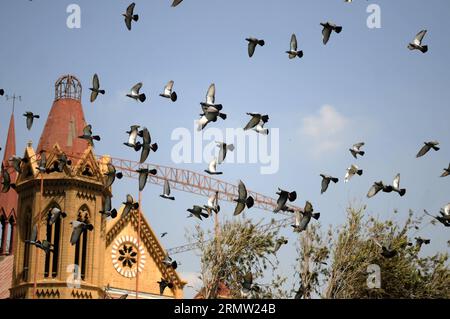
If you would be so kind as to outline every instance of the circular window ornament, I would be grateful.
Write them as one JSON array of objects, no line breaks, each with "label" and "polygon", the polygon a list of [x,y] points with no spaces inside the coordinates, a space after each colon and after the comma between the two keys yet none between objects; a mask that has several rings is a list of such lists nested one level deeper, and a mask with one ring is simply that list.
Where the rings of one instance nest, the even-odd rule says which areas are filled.
[{"label": "circular window ornament", "polygon": [[141,243],[138,248],[138,243],[137,239],[132,236],[125,235],[115,240],[113,245],[111,254],[112,260],[113,265],[117,272],[121,275],[128,278],[132,278],[136,277],[137,271],[142,272],[146,261],[146,257],[144,248]]}]

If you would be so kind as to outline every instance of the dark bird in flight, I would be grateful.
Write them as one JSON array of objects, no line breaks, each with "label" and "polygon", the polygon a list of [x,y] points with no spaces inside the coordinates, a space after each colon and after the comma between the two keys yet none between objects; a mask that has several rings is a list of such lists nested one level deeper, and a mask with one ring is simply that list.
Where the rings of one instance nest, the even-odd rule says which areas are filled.
[{"label": "dark bird in flight", "polygon": [[101,140],[100,136],[96,135],[92,135],[92,127],[91,125],[87,125],[83,130],[83,135],[79,136],[78,137],[78,138],[86,140],[93,148],[94,146],[94,140],[99,141]]},{"label": "dark bird in flight", "polygon": [[160,197],[171,200],[175,200],[175,197],[171,196],[170,195],[171,192],[169,180],[168,182],[167,178],[164,182],[163,190],[163,194],[160,195]]},{"label": "dark bird in flight", "polygon": [[334,183],[338,183],[339,179],[328,175],[322,174],[319,175],[322,177],[321,188],[321,194],[323,194],[328,188],[331,180]]},{"label": "dark bird in flight", "polygon": [[49,215],[48,225],[53,225],[59,218],[63,218],[67,217],[67,213],[66,213],[62,211],[58,207],[54,207],[50,210]]},{"label": "dark bird in flight", "polygon": [[236,208],[235,206],[234,214],[235,216],[240,214],[245,208],[246,206],[249,210],[254,204],[254,199],[252,196],[248,196],[247,190],[246,187],[242,181],[240,179],[238,187],[238,198],[233,200],[233,201],[237,203]]},{"label": "dark bird in flight", "polygon": [[39,151],[40,157],[38,162],[38,166],[35,168],[42,174],[47,173],[47,174],[52,172],[56,170],[53,167],[52,169],[47,167],[47,162],[46,151],[44,150]]},{"label": "dark bird in flight", "polygon": [[173,283],[169,282],[162,278],[161,277],[161,281],[156,282],[159,284],[160,291],[160,295],[163,295],[165,289],[167,288],[172,289],[174,287]]},{"label": "dark bird in flight", "polygon": [[424,244],[427,245],[431,243],[431,240],[429,239],[425,239],[420,237],[416,237],[415,239],[416,243],[416,247],[420,249]]},{"label": "dark bird in flight", "polygon": [[201,117],[199,121],[197,130],[200,131],[210,122],[216,122],[219,117],[224,120],[227,118],[227,114],[220,112],[223,108],[223,104],[215,104],[215,85],[213,82],[209,87],[206,96],[206,101],[200,103],[202,108],[202,114],[200,114]]},{"label": "dark bird in flight", "polygon": [[209,214],[203,212],[204,208],[200,206],[196,205],[194,205],[193,208],[190,208],[186,210],[191,214],[187,217],[195,217],[201,220],[202,220],[202,216],[204,218],[208,218],[209,216]]},{"label": "dark bird in flight", "polygon": [[171,7],[175,7],[179,5],[183,0],[173,0]]},{"label": "dark bird in flight", "polygon": [[417,158],[424,156],[426,154],[432,149],[435,151],[439,151],[440,149],[440,147],[438,147],[439,143],[438,141],[431,141],[429,142],[424,142],[425,145],[423,146],[417,154],[416,157]]},{"label": "dark bird in flight", "polygon": [[100,94],[104,95],[106,90],[101,90],[100,87],[99,79],[97,74],[94,74],[92,82],[92,87],[88,89],[92,90],[91,91],[90,101],[93,102],[95,101],[99,93]]},{"label": "dark bird in flight", "polygon": [[170,80],[166,85],[164,89],[164,93],[160,94],[160,96],[171,100],[173,102],[177,101],[177,95],[175,91],[173,91],[173,89],[174,81]]},{"label": "dark bird in flight", "polygon": [[55,246],[46,240],[41,241],[37,239],[37,225],[34,225],[34,226],[31,233],[30,238],[25,240],[25,243],[28,244],[33,245],[38,248],[44,250],[45,253],[48,254],[53,251],[52,247]]},{"label": "dark bird in flight", "polygon": [[27,163],[30,161],[26,158],[22,158],[14,155],[9,158],[9,161],[16,172],[20,174],[22,172],[21,167],[22,163]]},{"label": "dark bird in flight", "polygon": [[9,173],[2,163],[1,166],[1,171],[2,181],[1,183],[2,187],[1,192],[3,193],[7,193],[10,189],[11,188],[15,189],[15,184],[11,183],[11,178]]},{"label": "dark bird in flight", "polygon": [[138,22],[139,16],[140,15],[134,14],[135,3],[131,3],[127,8],[126,11],[127,12],[121,15],[124,16],[125,23],[128,30],[131,30],[131,25],[132,21]]},{"label": "dark bird in flight", "polygon": [[389,259],[390,259],[396,256],[397,254],[397,250],[393,249],[392,248],[381,245],[377,240],[373,239],[376,244],[381,248],[382,248],[382,252],[380,253],[384,258]]},{"label": "dark bird in flight", "polygon": [[126,96],[133,99],[137,101],[143,102],[146,100],[146,96],[144,93],[140,93],[140,89],[142,88],[143,84],[142,82],[139,82],[131,88],[131,92],[128,94],[126,94]]},{"label": "dark bird in flight", "polygon": [[397,174],[394,179],[393,182],[392,186],[387,186],[383,191],[388,193],[393,191],[398,193],[400,196],[404,196],[406,192],[406,189],[402,188],[400,188],[400,174]]},{"label": "dark bird in flight", "polygon": [[107,188],[111,187],[114,182],[116,178],[120,179],[123,177],[123,173],[121,172],[117,172],[115,167],[112,163],[108,163],[107,166],[107,171],[108,172],[104,173],[105,179],[105,188]]},{"label": "dark bird in flight", "polygon": [[52,171],[61,172],[63,172],[65,167],[68,166],[70,166],[72,163],[65,153],[61,153],[57,155],[58,160],[54,162]]},{"label": "dark bird in flight", "polygon": [[305,231],[308,225],[311,220],[311,218],[313,218],[317,220],[320,218],[320,213],[314,213],[314,210],[312,204],[308,201],[307,200],[304,208],[303,211],[297,210],[295,212],[295,224],[290,226],[294,227],[294,232],[300,232]]},{"label": "dark bird in flight", "polygon": [[233,144],[227,144],[223,142],[216,142],[216,143],[219,148],[218,164],[222,164],[224,161],[226,157],[228,151],[234,151],[235,148]]},{"label": "dark bird in flight", "polygon": [[291,192],[286,191],[281,189],[282,188],[278,188],[278,192],[275,194],[279,195],[279,197],[277,201],[277,207],[272,211],[276,213],[277,213],[285,208],[288,200],[291,202],[295,201],[297,197],[297,195],[295,191]]},{"label": "dark bird in flight", "polygon": [[357,155],[364,156],[365,152],[363,151],[361,151],[362,146],[363,146],[366,144],[363,142],[355,144],[354,144],[350,150],[349,148],[349,150],[354,158],[357,159]]},{"label": "dark bird in flight", "polygon": [[166,232],[162,232],[164,233],[161,233],[160,237],[161,235],[161,238],[165,237],[168,233]]},{"label": "dark bird in flight", "polygon": [[293,59],[297,57],[300,58],[304,57],[303,56],[303,52],[302,50],[298,51],[298,46],[297,39],[295,34],[292,34],[290,44],[290,50],[285,52],[288,54],[289,59]]},{"label": "dark bird in flight", "polygon": [[244,131],[251,129],[255,129],[258,133],[262,133],[261,131],[256,129],[258,125],[262,122],[262,126],[269,121],[269,117],[268,115],[264,115],[257,113],[245,113],[250,116],[251,116],[251,118],[244,128]]},{"label": "dark bird in flight", "polygon": [[325,22],[327,23],[320,23],[320,24],[323,28],[322,32],[323,38],[323,43],[325,46],[328,42],[330,38],[332,31],[336,32],[338,35],[342,30],[342,26],[337,26],[336,24],[329,22]]},{"label": "dark bird in flight", "polygon": [[3,96],[4,94],[4,89],[0,89],[0,96]]},{"label": "dark bird in flight", "polygon": [[261,39],[262,40],[252,37],[246,38],[246,40],[247,42],[248,40],[248,54],[250,58],[254,55],[255,49],[257,45],[260,45],[261,47],[265,45],[265,41]]},{"label": "dark bird in flight", "polygon": [[75,245],[79,240],[80,237],[82,233],[88,230],[91,231],[95,228],[92,226],[94,225],[79,221],[73,221],[69,223],[72,225],[72,232],[70,240],[71,245]]},{"label": "dark bird in flight", "polygon": [[103,209],[104,210],[98,212],[106,217],[110,217],[114,219],[116,216],[117,218],[117,210],[112,208],[111,196],[107,195],[105,197]]},{"label": "dark bird in flight", "polygon": [[170,267],[174,269],[175,270],[176,270],[178,266],[177,261],[173,260],[170,256],[167,255],[163,260],[162,262],[166,267]]},{"label": "dark bird in flight", "polygon": [[450,163],[448,167],[449,168],[445,168],[443,169],[444,171],[440,177],[445,177],[450,175]]},{"label": "dark bird in flight", "polygon": [[37,119],[41,117],[38,115],[36,115],[32,112],[28,111],[24,113],[23,116],[26,117],[26,126],[28,130],[31,130],[33,123],[34,119],[37,118]]},{"label": "dark bird in flight", "polygon": [[427,32],[427,30],[422,30],[417,34],[412,42],[408,44],[408,49],[413,50],[418,50],[422,52],[422,53],[426,53],[428,50],[428,46],[426,45],[422,45],[422,41],[425,36]]},{"label": "dark bird in flight", "polygon": [[138,173],[139,173],[139,191],[141,191],[145,188],[148,178],[148,174],[155,175],[157,174],[157,170],[155,169],[141,168],[135,171]]},{"label": "dark bird in flight", "polygon": [[136,146],[138,145],[137,142],[136,143],[139,132],[140,125],[134,125],[132,126],[131,126],[129,131],[125,132],[130,135],[129,136],[128,142],[127,142],[123,144],[135,150],[135,151],[139,151],[140,147],[141,146]]},{"label": "dark bird in flight", "polygon": [[151,144],[151,136],[148,129],[145,126],[138,134],[138,136],[142,137],[143,141],[142,145],[140,142],[136,143],[136,151],[138,151],[142,149],[140,158],[140,162],[141,164],[145,162],[149,155],[150,151],[156,152],[158,149],[158,145],[157,143]]},{"label": "dark bird in flight", "polygon": [[377,193],[383,190],[385,192],[391,192],[392,190],[392,186],[386,185],[381,181],[377,182],[375,182],[369,190],[367,197],[370,198],[374,197]]},{"label": "dark bird in flight", "polygon": [[139,207],[139,203],[135,202],[134,201],[133,197],[129,194],[127,194],[126,199],[126,201],[121,204],[124,204],[125,206],[122,212],[121,218],[126,218],[131,211],[133,208],[133,210],[137,210]]},{"label": "dark bird in flight", "polygon": [[424,210],[425,214],[435,219],[441,223],[446,227],[450,227],[450,203],[440,210],[440,216],[434,216],[430,214],[429,214],[427,210]]},{"label": "dark bird in flight", "polygon": [[286,238],[282,237],[276,240],[273,252],[276,253],[280,249],[282,245],[286,245],[288,242],[288,240]]},{"label": "dark bird in flight", "polygon": [[211,212],[215,212],[216,214],[220,212],[220,205],[217,204],[216,201],[218,194],[218,192],[216,192],[216,193],[209,196],[208,199],[207,205],[204,205],[204,207],[208,212],[209,215],[211,215]]}]

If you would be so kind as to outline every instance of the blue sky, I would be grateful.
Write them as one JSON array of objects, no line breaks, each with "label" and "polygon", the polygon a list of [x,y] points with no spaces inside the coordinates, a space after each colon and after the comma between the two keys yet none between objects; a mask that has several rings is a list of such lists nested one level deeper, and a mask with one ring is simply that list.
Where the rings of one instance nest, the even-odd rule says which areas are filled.
[{"label": "blue sky", "polygon": [[[22,101],[16,107],[17,150],[20,155],[29,139],[36,148],[45,120],[36,120],[31,132],[27,131],[21,113],[29,109],[45,118],[52,104],[54,83],[61,74],[74,74],[81,80],[84,88],[83,103],[86,119],[103,138],[96,146],[96,153],[137,160],[137,155],[122,145],[126,138],[125,131],[133,124],[147,126],[161,149],[149,157],[149,162],[172,166],[171,149],[177,143],[170,138],[174,128],[185,127],[191,131],[209,84],[216,83],[218,102],[223,104],[228,117],[227,121],[219,121],[213,126],[221,129],[242,127],[249,118],[244,113],[255,111],[271,115],[268,128],[280,128],[280,169],[276,175],[261,175],[258,164],[225,164],[219,168],[225,172],[221,179],[233,183],[242,178],[249,189],[274,197],[277,187],[298,191],[297,205],[302,206],[307,199],[322,213],[320,223],[338,225],[345,220],[345,208],[351,203],[368,204],[367,213],[386,218],[393,218],[393,209],[399,209],[396,219],[403,220],[410,208],[420,215],[424,208],[434,212],[449,202],[450,179],[438,178],[450,161],[449,90],[448,54],[450,47],[446,30],[450,4],[447,0],[419,1],[358,1],[348,4],[342,0],[304,1],[246,0],[185,0],[178,8],[170,8],[170,0],[136,1],[136,13],[141,16],[131,32],[126,29],[121,15],[129,1],[84,1],[16,0],[0,2],[1,69],[0,85],[8,93],[22,95]],[[202,204],[205,199],[185,193],[175,193],[175,203],[158,198],[160,188],[149,184],[144,191],[144,211],[155,232],[170,232],[162,241],[167,248],[185,244],[185,230],[193,230],[196,220],[186,219],[185,209],[197,203]],[[404,198],[385,194],[368,200],[364,197],[373,182],[379,179],[389,183],[397,173],[401,173],[403,186],[408,190]],[[442,227],[429,225],[417,235],[432,238],[432,244],[424,249],[424,253],[447,250],[448,231]],[[281,272],[289,277],[292,272],[295,237],[287,227],[282,233],[290,239],[290,244],[280,250]],[[199,260],[193,252],[176,256],[181,262],[180,273],[190,280],[199,269]],[[429,53],[411,52],[405,47],[421,29],[429,29],[424,42],[430,46]],[[369,29],[366,25],[368,3],[377,3],[381,8],[381,29]],[[91,105],[88,89],[93,73],[99,73],[101,84],[108,92]],[[322,43],[320,23],[328,20],[343,26],[342,34],[333,34],[326,47]],[[0,144],[4,144],[11,107],[4,97],[0,99]],[[73,2],[81,7],[81,29],[68,29],[66,8]],[[124,97],[130,87],[141,80],[148,99],[143,105]],[[290,61],[285,53],[292,33],[296,33],[304,58]],[[435,139],[441,142],[442,149],[417,160],[415,155],[424,141]],[[114,185],[114,203],[119,203],[132,186],[137,189],[137,181],[123,180]],[[180,99],[174,104],[158,97],[164,85],[172,79]],[[267,45],[257,48],[254,58],[248,59],[245,39],[248,35],[263,38]],[[332,185],[326,194],[320,196],[320,176],[322,172],[335,175],[342,180],[336,185]],[[344,184],[345,169],[354,162],[364,169],[364,175]],[[348,151],[350,145],[365,140],[366,157],[355,161]],[[269,221],[273,214],[252,209],[245,216]],[[179,166],[200,172],[208,165],[204,164],[180,164]],[[232,205],[223,204],[222,219],[232,218]],[[203,227],[210,227],[213,223],[207,220]]]}]

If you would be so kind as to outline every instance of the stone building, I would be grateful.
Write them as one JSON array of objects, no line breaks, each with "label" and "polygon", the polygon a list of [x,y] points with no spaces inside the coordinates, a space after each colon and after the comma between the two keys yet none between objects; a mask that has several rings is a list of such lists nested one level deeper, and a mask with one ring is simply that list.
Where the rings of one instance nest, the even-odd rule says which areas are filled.
[{"label": "stone building", "polygon": [[[184,283],[174,269],[163,266],[165,251],[141,211],[135,209],[125,218],[121,218],[121,208],[116,219],[105,218],[101,213],[106,195],[112,195],[112,189],[104,186],[104,175],[109,156],[96,157],[92,147],[84,140],[78,138],[86,125],[81,100],[82,88],[78,79],[70,74],[59,78],[55,85],[55,99],[36,150],[29,142],[22,157],[26,159],[16,180],[16,195],[14,189],[0,196],[1,215],[16,226],[12,236],[12,248],[13,258],[10,298],[117,298],[124,295],[134,299],[137,288],[140,298],[182,298]],[[42,173],[36,168],[43,151],[46,155],[48,168],[53,167],[63,153],[70,161],[61,172]],[[76,245],[70,245],[71,221],[81,221],[93,225],[93,230],[84,232]],[[53,252],[47,254],[42,250],[26,243],[35,225],[37,225],[39,240],[47,240],[53,244]],[[48,222],[50,210],[55,207],[68,214],[50,226]],[[158,282],[162,278],[173,283],[173,289],[166,289],[161,297]],[[10,127],[10,134],[14,134],[14,121],[12,117]],[[7,145],[13,144],[13,137],[8,136]],[[5,154],[15,152],[6,148]]]}]

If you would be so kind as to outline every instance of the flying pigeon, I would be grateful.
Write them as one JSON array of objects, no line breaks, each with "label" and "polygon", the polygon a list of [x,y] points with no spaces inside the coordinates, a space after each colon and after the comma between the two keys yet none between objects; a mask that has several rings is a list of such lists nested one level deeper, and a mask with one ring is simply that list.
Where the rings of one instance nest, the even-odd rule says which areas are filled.
[{"label": "flying pigeon", "polygon": [[222,104],[215,104],[215,91],[216,91],[214,83],[211,83],[207,91],[206,97],[206,101],[200,103],[202,107],[203,111],[206,108],[210,107],[214,107],[215,109],[219,111],[223,108]]},{"label": "flying pigeon", "polygon": [[171,192],[170,185],[169,181],[167,179],[164,181],[163,194],[160,195],[160,197],[171,200],[175,200],[175,197],[171,196],[170,195]]},{"label": "flying pigeon", "polygon": [[218,164],[222,164],[224,161],[226,157],[228,151],[234,151],[235,148],[233,144],[227,144],[223,142],[216,142],[216,143],[219,148]]},{"label": "flying pigeon", "polygon": [[233,200],[233,201],[238,203],[235,208],[234,213],[235,216],[240,214],[245,208],[245,207],[250,208],[254,205],[254,199],[252,196],[248,196],[247,190],[243,182],[239,180],[238,191],[238,198]]},{"label": "flying pigeon", "polygon": [[145,188],[149,174],[154,175],[158,174],[156,169],[141,168],[135,171],[138,173],[139,173],[139,191],[141,191]]},{"label": "flying pigeon", "polygon": [[389,259],[390,259],[396,256],[397,255],[397,251],[394,249],[389,248],[380,244],[377,240],[373,239],[376,244],[381,248],[382,248],[382,250],[381,254],[384,258]]},{"label": "flying pigeon", "polygon": [[162,232],[164,233],[161,233],[160,237],[161,235],[161,238],[165,237],[168,233],[166,232]]},{"label": "flying pigeon", "polygon": [[30,161],[26,158],[22,158],[14,155],[9,158],[9,162],[11,163],[14,170],[20,174],[22,172],[21,168],[21,164],[23,163],[27,163]]},{"label": "flying pigeon", "polygon": [[320,218],[320,213],[314,213],[314,210],[312,204],[308,201],[307,200],[304,208],[303,211],[297,210],[295,212],[295,224],[290,226],[294,227],[294,232],[300,232],[305,231],[307,227],[312,217],[313,218],[317,220]]},{"label": "flying pigeon", "polygon": [[303,52],[302,50],[298,51],[298,47],[296,35],[294,34],[292,34],[290,44],[290,50],[285,52],[288,54],[289,59],[294,59],[295,57],[302,58],[303,56]]},{"label": "flying pigeon", "polygon": [[419,152],[417,153],[416,158],[422,157],[423,156],[431,150],[429,149],[433,149],[435,151],[439,151],[440,149],[440,147],[438,147],[439,143],[438,141],[431,141],[429,142],[424,142],[425,145],[421,148]]},{"label": "flying pigeon", "polygon": [[28,244],[33,245],[38,248],[44,250],[45,253],[48,254],[53,251],[52,247],[55,246],[46,240],[43,240],[42,242],[39,240],[37,240],[37,225],[35,225],[32,230],[31,234],[30,239],[25,240],[25,243]]},{"label": "flying pigeon", "polygon": [[53,225],[59,218],[63,218],[67,217],[67,214],[56,207],[53,207],[49,213],[49,216],[48,225]]},{"label": "flying pigeon", "polygon": [[137,151],[139,150],[139,146],[136,145],[138,145],[136,142],[139,132],[140,125],[134,125],[130,127],[130,131],[125,132],[130,135],[127,143],[125,143],[123,144],[134,149]]},{"label": "flying pigeon", "polygon": [[191,214],[187,217],[195,217],[201,220],[202,220],[202,216],[204,218],[208,218],[209,216],[209,214],[205,213],[203,213],[204,208],[200,206],[196,205],[194,205],[192,209],[190,208],[186,210]]},{"label": "flying pigeon", "polygon": [[36,118],[40,118],[40,116],[38,115],[36,115],[32,112],[27,111],[27,112],[24,113],[23,116],[26,117],[26,126],[28,130],[31,130],[33,123],[34,119]]},{"label": "flying pigeon", "polygon": [[353,164],[348,168],[347,167],[347,172],[345,176],[344,181],[345,183],[349,182],[350,179],[356,174],[360,176],[363,174],[363,170],[359,169],[359,167]]},{"label": "flying pigeon", "polygon": [[216,158],[213,158],[210,162],[207,170],[203,170],[207,173],[211,175],[220,175],[224,173],[222,172],[218,172],[217,170],[217,166],[218,162]]},{"label": "flying pigeon", "polygon": [[62,154],[58,154],[58,158],[57,161],[54,162],[53,165],[54,166],[52,170],[55,171],[59,172],[63,172],[65,167],[68,166],[70,166],[72,162],[71,161],[64,153],[60,153]]},{"label": "flying pigeon", "polygon": [[350,150],[349,148],[349,150],[354,158],[357,159],[357,155],[364,156],[365,152],[360,150],[363,145],[364,147],[365,143],[363,142],[355,144],[354,144]]},{"label": "flying pigeon", "polygon": [[424,210],[425,214],[431,217],[432,217],[441,223],[446,227],[450,227],[450,203],[445,206],[445,207],[441,209],[440,214],[442,216],[434,216],[430,214],[429,214],[427,210]]},{"label": "flying pigeon", "polygon": [[121,15],[125,17],[125,23],[128,30],[131,30],[131,25],[132,21],[133,21],[137,22],[139,18],[139,15],[135,14],[137,15],[134,14],[135,3],[131,3],[127,8],[126,11],[127,12]]},{"label": "flying pigeon", "polygon": [[392,190],[392,186],[386,185],[381,181],[377,182],[375,182],[369,190],[367,197],[370,198],[374,197],[377,193],[383,190],[385,192],[391,192]]},{"label": "flying pigeon", "polygon": [[278,192],[275,194],[279,195],[279,197],[277,201],[277,206],[273,211],[273,212],[278,213],[279,211],[284,209],[288,200],[291,202],[295,201],[297,197],[297,195],[295,191],[291,192],[286,191],[279,188],[278,187]]},{"label": "flying pigeon", "polygon": [[178,265],[176,261],[171,258],[171,257],[167,255],[163,260],[162,262],[166,267],[170,267],[174,269],[174,270],[177,269]]},{"label": "flying pigeon", "polygon": [[131,88],[131,92],[128,94],[125,95],[137,101],[143,102],[146,100],[146,96],[143,92],[141,95],[140,90],[142,88],[143,84],[142,82],[139,82]]},{"label": "flying pigeon", "polygon": [[159,95],[162,97],[169,99],[173,102],[177,101],[177,94],[173,90],[174,80],[173,82],[172,80],[168,82],[164,89],[164,93]]},{"label": "flying pigeon", "polygon": [[92,82],[92,88],[88,88],[92,91],[91,94],[90,99],[91,103],[95,101],[99,93],[100,94],[104,95],[106,90],[100,90],[100,86],[99,79],[97,74],[94,74]]},{"label": "flying pigeon", "polygon": [[129,194],[127,194],[126,198],[126,202],[122,202],[125,206],[123,210],[121,218],[126,218],[133,208],[135,210],[139,208],[139,203],[135,202],[134,201],[133,197]]},{"label": "flying pigeon", "polygon": [[175,7],[179,5],[183,0],[173,0],[171,7]]},{"label": "flying pigeon", "polygon": [[276,240],[275,246],[273,252],[274,253],[278,252],[278,250],[282,247],[280,246],[285,245],[289,242],[288,241],[286,238],[282,237]]},{"label": "flying pigeon", "polygon": [[219,117],[225,120],[228,116],[225,114],[220,112],[223,108],[222,104],[215,104],[215,84],[213,83],[209,86],[206,97],[206,102],[201,102],[202,112],[201,117],[198,124],[198,131],[200,131],[210,122],[216,122]]},{"label": "flying pigeon", "polygon": [[421,248],[423,244],[427,245],[431,243],[431,240],[430,239],[426,239],[419,237],[417,237],[415,238],[416,242],[416,247],[420,249]]},{"label": "flying pigeon", "polygon": [[339,180],[339,179],[328,175],[322,174],[319,175],[322,177],[321,190],[321,194],[323,194],[328,188],[331,180],[333,183],[337,183]]},{"label": "flying pigeon", "polygon": [[87,230],[92,231],[94,228],[92,224],[88,224],[84,222],[78,221],[73,221],[69,223],[72,225],[72,232],[70,240],[71,245],[75,245],[78,242],[81,235],[81,234]]},{"label": "flying pigeon", "polygon": [[406,189],[401,189],[400,186],[400,174],[397,174],[394,179],[393,184],[392,186],[388,187],[383,190],[385,192],[389,192],[393,191],[398,193],[400,196],[404,196],[406,192]]},{"label": "flying pigeon", "polygon": [[265,41],[263,40],[258,39],[253,37],[248,37],[250,38],[246,38],[246,41],[248,41],[248,54],[250,58],[252,57],[255,51],[256,46],[258,45],[263,46],[265,45]]},{"label": "flying pigeon", "polygon": [[215,193],[210,196],[209,196],[207,204],[204,207],[208,212],[210,216],[212,211],[216,213],[216,214],[219,213],[220,209],[220,206],[216,204],[216,199],[218,195],[218,192]]},{"label": "flying pigeon", "polygon": [[427,30],[422,30],[416,35],[413,41],[413,42],[408,44],[408,49],[413,50],[418,50],[422,52],[422,53],[426,53],[428,50],[428,46],[426,45],[422,45],[422,41],[427,32]]},{"label": "flying pigeon", "polygon": [[330,38],[332,31],[334,31],[339,34],[342,30],[342,26],[337,26],[336,24],[328,22],[324,23],[320,23],[321,26],[323,26],[322,34],[323,36],[323,43],[325,46],[328,42]]},{"label": "flying pigeon", "polygon": [[162,295],[165,289],[165,288],[169,288],[172,289],[173,287],[173,283],[169,282],[162,278],[161,277],[161,281],[156,282],[159,284],[160,291],[160,295]]},{"label": "flying pigeon", "polygon": [[4,94],[4,89],[0,89],[0,96],[3,96]]},{"label": "flying pigeon", "polygon": [[112,163],[108,163],[107,166],[107,171],[108,172],[104,173],[105,179],[105,188],[107,188],[111,187],[114,182],[116,178],[120,179],[123,177],[123,173],[119,172],[117,172],[115,167]]},{"label": "flying pigeon", "polygon": [[252,273],[248,273],[244,275],[242,284],[241,293],[244,298],[248,297],[252,291],[258,292],[261,289],[255,284],[253,284],[253,278]]},{"label": "flying pigeon", "polygon": [[110,217],[114,219],[117,215],[117,211],[116,209],[112,209],[111,196],[107,195],[105,198],[103,210],[99,212],[101,214],[105,216],[106,217]]},{"label": "flying pigeon", "polygon": [[[252,117],[245,127],[244,126],[244,131],[246,130],[253,129],[257,131],[259,133],[263,133],[263,130],[259,129],[256,128],[259,124],[262,128],[267,121],[268,123],[269,117],[268,115],[262,115],[258,113],[245,113],[248,115]],[[268,131],[267,129],[267,133],[268,135]]]},{"label": "flying pigeon", "polygon": [[77,137],[88,141],[89,145],[94,146],[94,140],[99,141],[101,140],[100,136],[96,135],[92,135],[92,126],[90,125],[88,125],[84,127],[83,131],[83,135]]},{"label": "flying pigeon", "polygon": [[157,143],[151,144],[151,137],[149,131],[145,126],[138,134],[139,136],[143,138],[143,143],[138,142],[136,145],[136,150],[138,151],[142,148],[141,156],[140,158],[140,162],[141,164],[145,162],[149,155],[150,151],[156,152],[158,149],[158,145]]},{"label": "flying pigeon", "polygon": [[11,188],[15,189],[15,184],[11,183],[11,178],[9,173],[2,163],[1,166],[2,183],[1,181],[2,188],[1,191],[3,193],[7,193],[10,189]]},{"label": "flying pigeon", "polygon": [[444,171],[440,177],[445,177],[450,175],[450,163],[448,167],[449,168],[445,168],[443,169]]},{"label": "flying pigeon", "polygon": [[38,166],[36,168],[41,174],[53,172],[54,170],[47,167],[47,162],[46,151],[44,150],[42,150],[38,153],[40,154],[40,158],[38,162]]}]

